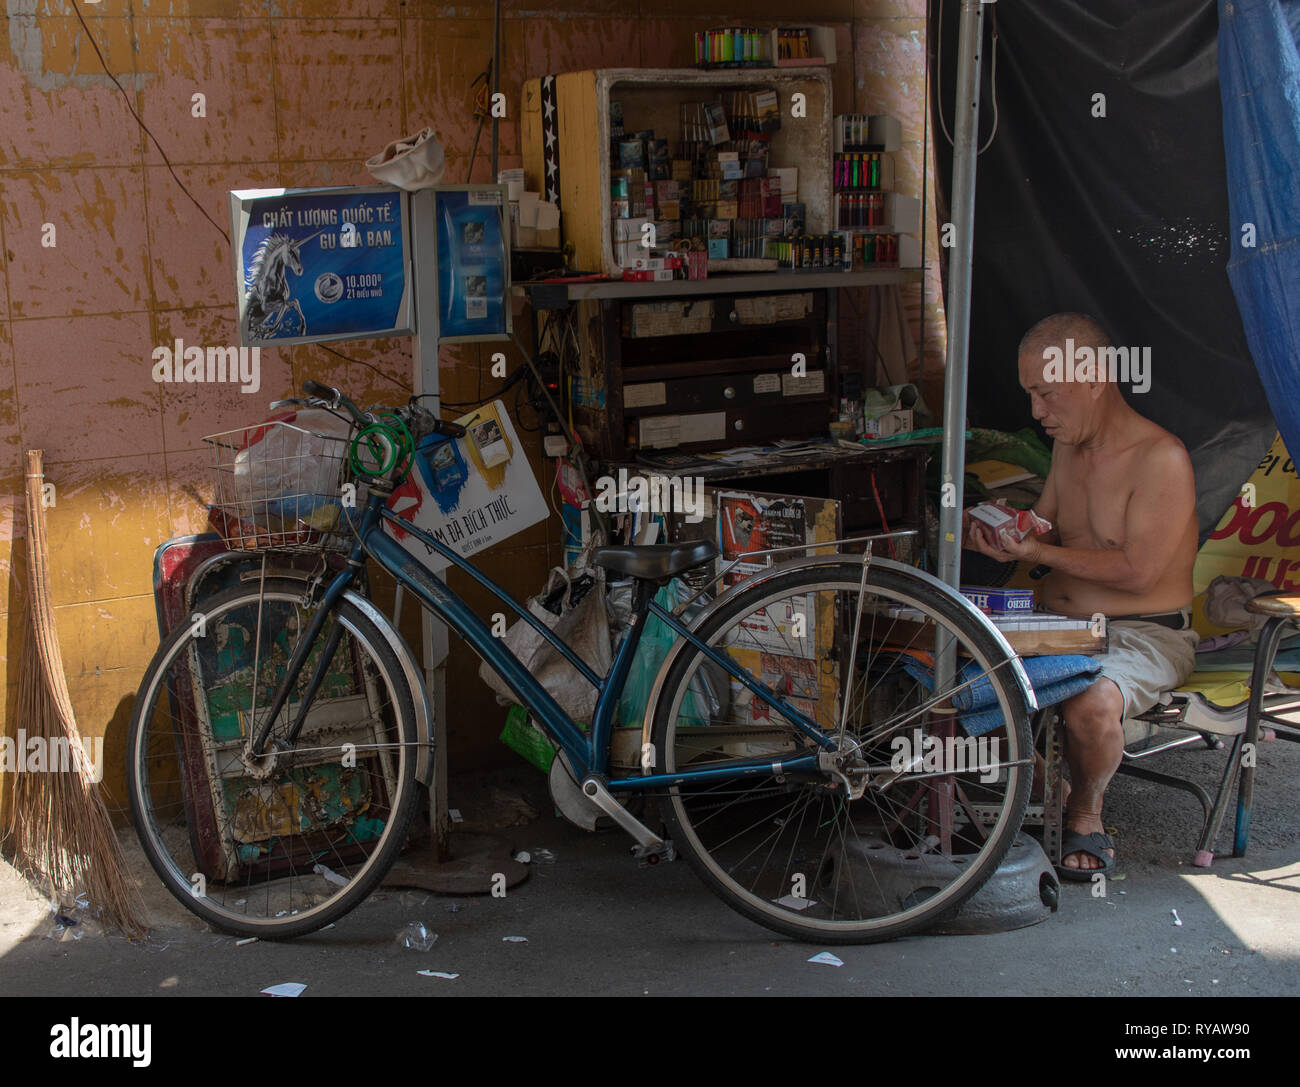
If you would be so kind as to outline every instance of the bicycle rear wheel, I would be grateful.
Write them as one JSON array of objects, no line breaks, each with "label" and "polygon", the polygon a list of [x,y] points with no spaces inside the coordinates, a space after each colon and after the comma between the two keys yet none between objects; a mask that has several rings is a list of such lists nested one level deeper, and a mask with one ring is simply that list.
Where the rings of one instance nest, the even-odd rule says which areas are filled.
[{"label": "bicycle rear wheel", "polygon": [[[776,766],[819,750],[785,715],[726,674],[697,648],[687,648],[671,667],[652,720],[656,768],[668,773],[767,762],[761,775],[673,787],[662,808],[668,831],[706,883],[741,914],[784,934],[821,943],[870,943],[916,932],[950,915],[994,873],[1019,829],[1028,799],[1033,761],[1026,706],[1002,646],[984,623],[920,576],[892,564],[845,561],[770,575],[708,617],[695,633],[707,644],[725,652],[836,740],[838,757],[800,774]],[[936,693],[932,668],[936,632],[956,642],[959,674]],[[975,693],[983,693],[983,718],[965,709]],[[999,726],[975,738],[965,732],[993,722]],[[988,677],[979,685],[970,680],[978,669]]]},{"label": "bicycle rear wheel", "polygon": [[[270,579],[231,589],[205,602],[202,620],[177,630],[161,645],[139,689],[128,738],[128,787],[135,827],[149,860],[168,890],[186,907],[217,929],[243,936],[285,940],[329,925],[365,898],[382,879],[403,846],[417,803],[415,768],[418,738],[412,693],[396,655],[374,624],[354,605],[341,600],[310,653],[287,704],[272,727],[266,756],[252,757],[249,740],[263,723],[289,660],[315,612],[304,604],[304,581]],[[320,664],[324,678],[295,741],[287,737],[304,692]],[[324,661],[333,631],[340,635],[333,653]]]}]

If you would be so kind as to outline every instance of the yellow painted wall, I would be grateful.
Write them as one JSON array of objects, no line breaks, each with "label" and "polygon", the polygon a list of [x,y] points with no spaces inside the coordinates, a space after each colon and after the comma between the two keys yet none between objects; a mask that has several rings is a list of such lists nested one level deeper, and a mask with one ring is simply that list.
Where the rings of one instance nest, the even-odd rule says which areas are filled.
[{"label": "yellow painted wall", "polygon": [[[312,378],[339,385],[365,404],[403,393],[380,375],[314,346],[263,350],[260,393],[246,396],[233,387],[157,385],[150,378],[152,349],[180,337],[191,343],[236,343],[229,245],[172,178],[172,168],[215,223],[228,229],[225,191],[236,188],[370,183],[362,162],[394,137],[433,124],[447,147],[449,181],[465,180],[474,131],[470,82],[485,68],[491,51],[492,4],[378,0],[108,0],[79,8],[120,89],[109,79],[68,0],[44,0],[8,17],[0,42],[0,527],[0,647],[9,731],[24,621],[25,547],[20,457],[25,448],[42,448],[58,500],[49,518],[54,602],[71,694],[83,734],[106,737],[111,798],[119,803],[123,734],[136,686],[157,641],[151,574],[153,549],[174,535],[205,530],[202,435],[261,419],[267,403]],[[502,79],[511,115],[501,124],[501,167],[520,165],[517,114],[523,80],[546,73],[609,66],[688,66],[695,30],[728,21],[804,20],[836,25],[840,56],[835,75],[836,111],[892,112],[904,118],[906,148],[899,161],[900,188],[920,189],[923,0],[819,0],[715,5],[699,0],[506,0]],[[495,740],[503,714],[475,677],[471,654],[454,647],[449,695],[450,752],[455,769],[512,758]],[[558,558],[559,526],[552,520],[484,555],[483,567],[522,599]],[[470,347],[443,351],[443,392],[449,400],[473,400],[486,350]],[[340,344],[343,353],[410,380],[410,344],[399,339]],[[486,134],[472,180],[489,180]],[[156,137],[167,160],[129,114],[128,102]],[[931,311],[926,336],[932,353],[939,327]],[[194,94],[205,95],[206,117],[193,116]],[[919,324],[919,290],[909,300]]]}]

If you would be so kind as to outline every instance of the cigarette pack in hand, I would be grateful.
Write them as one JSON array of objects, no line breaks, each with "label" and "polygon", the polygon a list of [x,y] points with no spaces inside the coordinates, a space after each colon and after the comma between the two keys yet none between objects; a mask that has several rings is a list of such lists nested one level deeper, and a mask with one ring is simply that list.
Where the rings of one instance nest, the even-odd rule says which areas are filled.
[{"label": "cigarette pack in hand", "polygon": [[1010,539],[1020,543],[1029,533],[1039,534],[1050,531],[1052,527],[1051,523],[1035,514],[1032,510],[1020,511],[1007,506],[989,503],[982,503],[970,509],[971,517],[990,526],[997,535],[1004,534]]}]

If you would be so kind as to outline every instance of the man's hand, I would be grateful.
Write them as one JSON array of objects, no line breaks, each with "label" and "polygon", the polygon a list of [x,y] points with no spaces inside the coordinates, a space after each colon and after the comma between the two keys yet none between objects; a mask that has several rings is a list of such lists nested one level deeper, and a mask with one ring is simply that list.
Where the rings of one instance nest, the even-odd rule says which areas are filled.
[{"label": "man's hand", "polygon": [[1021,541],[1016,541],[1004,532],[995,533],[991,527],[975,519],[970,519],[968,537],[972,548],[982,554],[1001,562],[1025,561],[1037,564],[1041,550],[1041,543],[1030,535]]}]

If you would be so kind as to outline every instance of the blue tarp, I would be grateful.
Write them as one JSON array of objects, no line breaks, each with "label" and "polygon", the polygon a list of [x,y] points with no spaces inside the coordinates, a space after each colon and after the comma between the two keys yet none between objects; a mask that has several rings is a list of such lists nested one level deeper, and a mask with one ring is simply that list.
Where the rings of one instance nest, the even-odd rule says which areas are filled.
[{"label": "blue tarp", "polygon": [[[1080,655],[1063,654],[1023,658],[1022,662],[1040,708],[1059,703],[1087,689],[1093,683],[1101,668],[1097,658]],[[960,712],[958,719],[968,736],[980,736],[1004,724],[1002,713],[996,707],[996,695],[991,683],[976,662],[970,661],[961,669],[959,680],[963,683],[981,677],[953,696],[953,704]],[[931,670],[912,657],[904,657],[902,662],[905,670],[928,690],[933,690],[933,675]]]},{"label": "blue tarp", "polygon": [[1218,56],[1230,214],[1231,255],[1228,270],[1247,340],[1270,406],[1288,451],[1300,452],[1300,179],[1300,53],[1296,50],[1300,28],[1300,3],[1271,0],[1219,0]]}]

